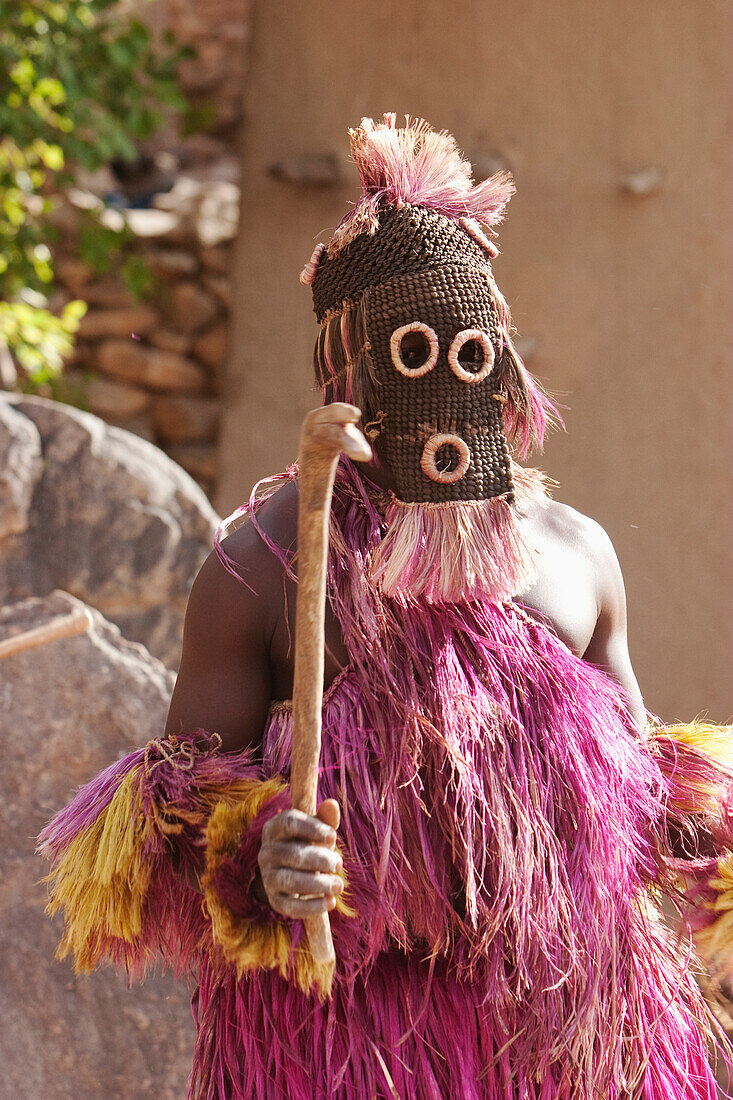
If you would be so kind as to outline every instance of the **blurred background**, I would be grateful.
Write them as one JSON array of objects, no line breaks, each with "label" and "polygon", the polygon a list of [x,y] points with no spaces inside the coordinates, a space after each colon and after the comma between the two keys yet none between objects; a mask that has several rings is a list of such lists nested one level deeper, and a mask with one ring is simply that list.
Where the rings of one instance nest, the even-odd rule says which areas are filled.
[{"label": "blurred background", "polygon": [[[217,521],[247,497],[254,482],[294,460],[302,415],[317,402],[310,369],[316,323],[298,272],[357,196],[356,174],[347,157],[347,129],[364,115],[411,114],[452,132],[480,178],[507,167],[517,182],[493,269],[513,312],[524,361],[565,408],[566,435],[558,431],[535,461],[560,483],[556,496],[600,521],[616,546],[627,583],[631,656],[648,706],[667,720],[733,716],[731,641],[733,561],[733,314],[729,305],[733,269],[733,7],[725,0],[601,4],[414,0],[338,0],[0,0],[0,443],[0,645],[10,645],[0,668],[8,721],[39,736],[13,742],[3,820],[18,883],[35,881],[25,838],[111,754],[159,734],[176,665],[186,598]],[[19,908],[20,885],[5,895],[25,955],[8,941],[3,949],[12,1046],[38,1074],[5,1081],[17,1096],[32,1078],[37,1096],[128,1096],[131,1065],[142,1096],[182,1096],[187,1038],[155,1054],[149,1024],[162,1010],[178,1020],[185,998],[162,982],[134,1004],[110,977],[76,985],[65,966],[51,993],[40,972],[27,1019],[16,1008],[29,956],[53,950],[36,898]],[[61,642],[24,649],[18,641],[40,626]],[[33,1027],[50,1036],[41,1066]],[[88,1076],[71,1082],[70,1048]],[[97,703],[91,709],[84,693],[93,673]]]},{"label": "blurred background", "polygon": [[[357,192],[345,131],[365,114],[410,113],[453,131],[479,177],[508,166],[518,185],[500,240],[496,277],[511,305],[525,361],[566,408],[567,433],[552,437],[540,462],[559,483],[558,497],[598,519],[612,535],[627,579],[632,654],[648,707],[670,720],[706,712],[719,721],[732,717],[733,670],[730,658],[733,509],[731,349],[731,151],[733,10],[722,0],[694,6],[675,0],[610,5],[470,2],[359,3],[260,4],[243,0],[92,0],[51,5],[39,2],[0,5],[19,42],[15,67],[8,61],[5,134],[33,153],[44,181],[29,198],[52,207],[41,218],[30,203],[31,262],[12,254],[3,278],[6,299],[27,310],[46,296],[51,314],[74,329],[79,300],[88,304],[69,349],[34,318],[36,342],[18,339],[24,321],[4,313],[3,385],[65,400],[155,442],[196,479],[221,514],[235,508],[256,480],[293,459],[301,416],[314,402],[309,365],[315,328],[309,297],[296,278],[318,238],[327,236]],[[65,9],[90,41],[63,52],[43,8]],[[115,38],[99,29],[116,21]],[[71,115],[74,130],[58,128]]]},{"label": "blurred background", "polygon": [[[723,1],[697,6],[671,0],[610,5],[472,2],[395,4],[326,3],[294,6],[259,5],[252,14],[242,151],[242,212],[236,259],[237,288],[221,454],[220,506],[233,507],[252,480],[293,455],[298,422],[308,404],[307,367],[314,327],[307,294],[295,279],[318,234],[337,223],[356,188],[345,159],[345,130],[364,114],[411,113],[452,131],[479,176],[508,166],[518,188],[500,234],[495,273],[512,309],[526,363],[566,407],[567,434],[553,437],[539,461],[560,484],[556,496],[602,522],[616,546],[628,584],[631,653],[648,706],[670,720],[707,712],[720,721],[733,714],[731,645],[733,330],[730,307],[733,214],[731,118],[733,9]],[[315,157],[334,166],[334,180],[308,181],[308,166]]]}]

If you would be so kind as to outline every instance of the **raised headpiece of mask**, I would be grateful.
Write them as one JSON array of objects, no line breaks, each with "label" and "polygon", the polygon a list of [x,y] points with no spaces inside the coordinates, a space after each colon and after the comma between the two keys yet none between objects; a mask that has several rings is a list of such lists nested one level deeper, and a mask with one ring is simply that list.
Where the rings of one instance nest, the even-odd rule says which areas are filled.
[{"label": "raised headpiece of mask", "polygon": [[358,166],[363,189],[361,198],[337,229],[328,247],[319,244],[300,279],[311,284],[320,329],[314,363],[325,401],[346,400],[362,408],[362,422],[380,460],[391,469],[397,486],[388,510],[388,532],[371,564],[372,576],[388,595],[450,602],[473,597],[502,601],[527,589],[536,575],[534,556],[521,534],[516,517],[517,497],[542,494],[541,484],[512,464],[510,444],[524,457],[531,447],[541,443],[551,405],[523,365],[512,344],[508,309],[494,281],[489,260],[498,253],[490,238],[514,189],[509,173],[500,173],[475,186],[453,138],[417,120],[397,129],[394,115],[386,115],[380,125],[367,118],[350,134],[352,155]]}]

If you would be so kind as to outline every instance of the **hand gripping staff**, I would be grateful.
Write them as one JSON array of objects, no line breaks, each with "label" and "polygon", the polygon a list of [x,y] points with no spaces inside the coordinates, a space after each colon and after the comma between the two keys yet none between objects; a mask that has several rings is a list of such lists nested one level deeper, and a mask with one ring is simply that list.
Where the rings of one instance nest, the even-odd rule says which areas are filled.
[{"label": "hand gripping staff", "polygon": [[[366,462],[373,457],[370,446],[356,425],[361,413],[356,407],[343,403],[334,403],[309,412],[304,422],[300,441],[299,464],[299,501],[297,561],[298,583],[296,610],[291,781],[292,806],[309,815],[315,815],[321,742],[321,716],[324,674],[326,574],[331,500],[337,462],[342,451],[352,460]],[[321,964],[333,964],[335,960],[328,913],[305,919],[306,933],[314,960]]]}]

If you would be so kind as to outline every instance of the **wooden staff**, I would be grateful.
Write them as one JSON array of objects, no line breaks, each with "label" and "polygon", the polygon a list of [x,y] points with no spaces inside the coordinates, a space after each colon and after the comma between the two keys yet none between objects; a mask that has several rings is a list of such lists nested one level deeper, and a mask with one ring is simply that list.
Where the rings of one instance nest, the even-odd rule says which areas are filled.
[{"label": "wooden staff", "polygon": [[[331,500],[337,462],[342,451],[355,461],[370,461],[372,449],[355,425],[361,414],[359,409],[343,403],[334,403],[307,414],[301,434],[299,460],[299,503],[297,564],[298,580],[294,667],[291,790],[293,807],[311,816],[316,814],[318,777],[321,743],[321,717],[324,675],[326,577]],[[318,964],[333,964],[335,960],[328,914],[305,919],[305,927],[312,955]]]},{"label": "wooden staff", "polygon": [[90,610],[81,604],[66,615],[54,617],[49,621],[38,626],[11,636],[0,641],[0,660],[48,643],[54,641],[86,633],[94,623]]}]

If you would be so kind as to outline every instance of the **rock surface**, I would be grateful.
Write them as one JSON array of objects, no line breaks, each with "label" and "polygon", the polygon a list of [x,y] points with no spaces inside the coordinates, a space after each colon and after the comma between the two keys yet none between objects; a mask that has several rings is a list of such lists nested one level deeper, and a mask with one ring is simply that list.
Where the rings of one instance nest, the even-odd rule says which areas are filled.
[{"label": "rock surface", "polygon": [[190,276],[196,273],[198,266],[196,258],[192,253],[184,250],[161,250],[149,253],[146,258],[149,268],[155,275],[165,278],[176,278],[180,276]]},{"label": "rock surface", "polygon": [[194,339],[192,334],[179,332],[175,330],[161,327],[154,332],[150,334],[149,340],[152,345],[166,351],[174,352],[180,355],[186,355],[191,351]]},{"label": "rock surface", "polygon": [[231,271],[232,262],[233,262],[230,250],[222,246],[210,246],[199,250],[200,257],[205,267],[219,274],[225,275]]},{"label": "rock surface", "polygon": [[89,307],[98,307],[109,310],[130,309],[138,307],[140,303],[135,298],[131,291],[119,280],[112,277],[107,277],[88,284],[83,287],[81,296],[87,303]]},{"label": "rock surface", "polygon": [[39,882],[45,867],[34,853],[34,836],[79,786],[120,755],[161,734],[174,677],[141,646],[127,642],[103,617],[62,592],[0,609],[0,641],[29,629],[52,624],[76,612],[82,624],[80,634],[40,645],[0,660],[0,695],[5,733],[0,805],[0,973],[2,1097],[41,1097],[45,1100],[183,1100],[194,1045],[188,990],[168,977],[155,977],[129,990],[125,977],[106,969],[77,979],[70,960],[58,962],[53,958],[61,923],[45,916],[46,887]]},{"label": "rock surface", "polygon": [[177,665],[185,606],[194,576],[209,551],[217,517],[199,486],[160,450],[131,433],[107,425],[89,413],[39,398],[24,398],[3,394],[0,398],[0,456],[15,455],[13,462],[5,458],[2,467],[0,525],[0,605],[62,588],[95,607],[119,626],[125,637],[144,643],[154,655],[172,667]]},{"label": "rock surface", "polygon": [[225,323],[220,323],[205,331],[194,344],[194,352],[197,358],[209,368],[215,371],[221,370],[226,362],[228,352],[229,326]]},{"label": "rock surface", "polygon": [[13,535],[22,534],[27,528],[32,496],[41,473],[41,443],[39,434],[34,424],[9,405],[0,403],[0,540]]},{"label": "rock surface", "polygon": [[192,477],[206,481],[214,481],[218,474],[218,452],[215,446],[204,443],[182,443],[171,445],[168,452],[170,457],[187,471]]},{"label": "rock surface", "polygon": [[150,407],[152,399],[148,391],[129,385],[123,384],[111,378],[93,376],[82,381],[82,389],[89,411],[112,423],[138,417]]}]

